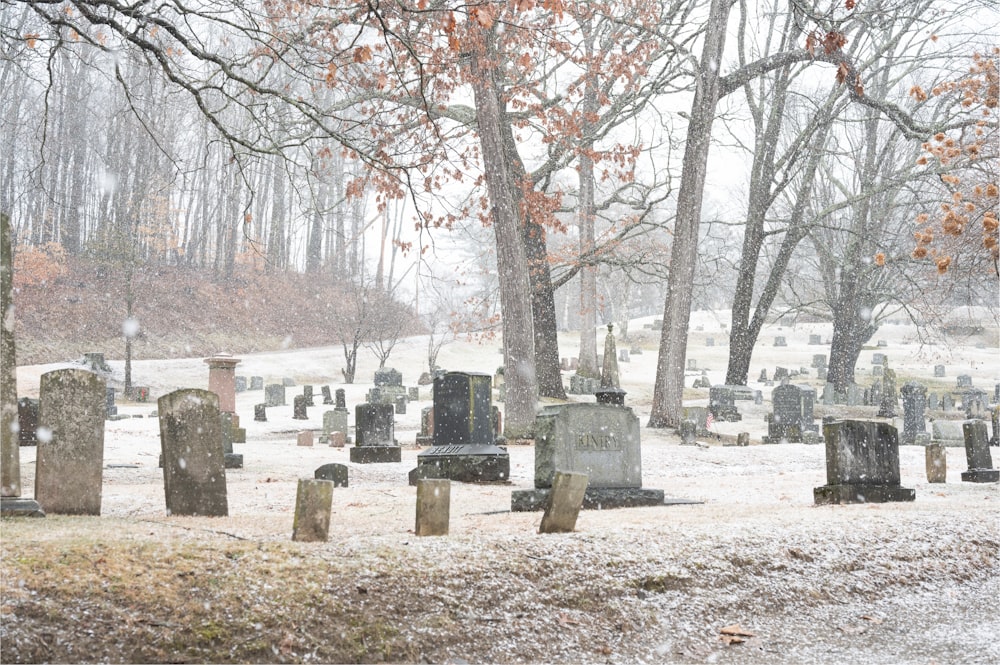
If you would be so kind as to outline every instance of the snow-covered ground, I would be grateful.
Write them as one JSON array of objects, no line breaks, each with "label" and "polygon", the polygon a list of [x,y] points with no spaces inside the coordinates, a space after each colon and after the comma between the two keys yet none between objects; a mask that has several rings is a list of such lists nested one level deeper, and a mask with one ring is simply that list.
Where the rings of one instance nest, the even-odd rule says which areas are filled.
[{"label": "snow-covered ground", "polygon": [[[674,432],[642,428],[643,485],[675,498],[697,500],[702,504],[583,512],[574,534],[546,542],[557,558],[561,547],[599,559],[609,551],[647,579],[682,579],[676,589],[656,581],[630,601],[659,616],[659,628],[632,635],[609,656],[570,646],[550,654],[555,661],[736,662],[1000,662],[1000,567],[995,550],[1000,542],[1000,497],[997,486],[962,483],[958,474],[967,468],[963,448],[947,449],[947,484],[927,484],[923,447],[903,446],[900,452],[902,486],[916,489],[915,503],[859,506],[814,506],[812,488],[826,483],[823,445],[761,445],[771,388],[753,382],[763,369],[809,367],[811,375],[795,381],[822,388],[810,366],[813,354],[828,353],[828,347],[807,345],[810,333],[830,339],[829,324],[765,329],[751,365],[751,386],[763,390],[766,403],[737,402],[743,422],[713,424],[712,430],[727,435],[750,431],[753,446],[732,448],[708,437],[698,446],[682,446]],[[370,357],[360,357],[357,384],[342,385],[343,350],[333,347],[246,355],[237,367],[237,375],[262,376],[266,385],[291,377],[298,385],[287,389],[288,406],[267,408],[268,423],[254,422],[254,404],[264,401],[262,390],[237,393],[237,410],[248,441],[235,447],[244,457],[244,469],[227,471],[230,518],[173,518],[165,516],[155,403],[119,403],[119,413],[136,417],[106,422],[103,515],[138,522],[205,527],[261,542],[289,540],[297,481],[324,463],[341,462],[350,468],[350,487],[335,490],[330,548],[364,556],[367,547],[412,549],[415,490],[407,485],[407,472],[416,465],[420,408],[430,405],[430,386],[420,386],[420,400],[396,418],[396,438],[404,447],[401,464],[351,464],[346,448],[296,446],[296,432],[307,427],[319,431],[322,424],[321,385],[345,389],[349,408],[364,399],[376,366]],[[533,487],[533,446],[511,445],[511,484],[457,485],[452,489],[451,536],[421,545],[432,558],[456,556],[456,566],[488,543],[499,542],[516,551],[537,529],[539,514],[509,512],[511,491]],[[995,342],[986,348],[921,346],[909,325],[887,325],[875,336],[888,344],[862,352],[858,382],[869,383],[872,352],[885,353],[902,381],[917,377],[937,392],[954,388],[956,375],[969,374],[977,386],[991,391],[1000,378],[1000,356]],[[687,386],[706,369],[713,384],[723,382],[728,351],[721,326],[729,315],[699,312],[694,314],[688,355],[699,369],[688,373]],[[208,368],[202,359],[133,362],[133,383],[151,386],[155,397],[178,388],[208,388]],[[646,329],[649,346],[619,368],[626,399],[644,426],[648,419],[656,364],[655,335]],[[438,364],[447,369],[493,373],[502,362],[497,342],[455,341],[442,349]],[[402,340],[387,364],[401,370],[405,386],[413,386],[426,366],[426,338]],[[717,641],[719,627],[737,622],[756,634],[742,652]],[[18,367],[19,395],[37,396],[40,374],[65,365]],[[291,396],[312,384],[318,398],[307,422],[292,419]],[[26,496],[33,486],[35,448],[20,448]],[[505,651],[442,653],[436,657],[506,660],[503,653],[538,653]],[[562,337],[562,356],[576,355],[577,339]],[[946,365],[945,379],[932,378],[935,364]],[[123,363],[111,361],[115,380],[122,377]],[[773,347],[776,334],[786,336],[788,347]],[[634,338],[648,320],[631,323]],[[707,391],[690,404],[707,404]],[[858,414],[873,417],[874,407]]]}]

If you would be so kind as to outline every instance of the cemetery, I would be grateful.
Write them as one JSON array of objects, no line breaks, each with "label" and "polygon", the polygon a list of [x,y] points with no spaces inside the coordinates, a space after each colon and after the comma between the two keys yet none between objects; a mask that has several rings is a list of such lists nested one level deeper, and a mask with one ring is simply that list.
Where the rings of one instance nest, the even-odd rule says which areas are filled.
[{"label": "cemetery", "polygon": [[[862,356],[855,393],[837,395],[814,376],[779,372],[781,381],[766,380],[773,368],[817,366],[813,336],[828,334],[818,325],[776,329],[759,342],[749,386],[724,386],[725,346],[691,343],[689,381],[710,386],[685,391],[686,432],[648,428],[653,368],[634,362],[641,339],[631,339],[633,362],[614,367],[620,387],[602,388],[600,378],[562,403],[541,401],[534,441],[502,437],[502,400],[492,378],[496,358],[479,344],[455,342],[441,350],[441,371],[430,385],[371,401],[377,387],[414,385],[422,370],[419,337],[401,341],[390,374],[361,363],[355,384],[338,381],[338,348],[134,363],[133,370],[150,392],[148,402],[109,397],[120,362],[100,376],[74,363],[18,367],[18,393],[25,405],[19,434],[23,497],[4,506],[38,503],[47,516],[3,518],[4,644],[26,660],[106,658],[111,661],[222,660],[241,662],[447,661],[790,662],[833,650],[866,663],[874,640],[884,663],[922,659],[982,663],[996,654],[1000,488],[993,422],[965,417],[990,412],[1000,367],[987,351],[955,351],[944,378],[901,334]],[[81,630],[31,641],[31,622],[57,610],[76,616],[85,608],[101,636]],[[750,633],[740,654],[720,630],[737,624]],[[164,625],[190,630],[192,638],[165,637]],[[922,633],[927,638],[903,645],[898,631]],[[873,355],[892,375],[866,372]],[[183,620],[163,609],[172,602],[185,610]],[[88,588],[107,588],[96,607]],[[462,625],[476,627],[472,643]]]}]

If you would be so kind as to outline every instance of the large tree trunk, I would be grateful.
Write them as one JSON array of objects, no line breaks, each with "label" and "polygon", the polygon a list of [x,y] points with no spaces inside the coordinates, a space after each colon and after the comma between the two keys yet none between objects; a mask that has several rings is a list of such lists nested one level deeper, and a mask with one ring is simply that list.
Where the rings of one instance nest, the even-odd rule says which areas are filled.
[{"label": "large tree trunk", "polygon": [[719,69],[722,59],[731,0],[713,0],[710,13],[697,86],[691,112],[685,149],[671,256],[670,273],[663,322],[652,408],[649,423],[650,427],[678,426],[680,419],[683,397],[686,351],[695,265],[697,260],[697,242],[711,133],[719,92]]},{"label": "large tree trunk", "polygon": [[550,272],[545,238],[546,234],[544,227],[528,219],[524,227],[524,240],[531,287],[531,301],[534,332],[534,344],[538,391],[539,396],[560,399],[567,399],[562,381],[560,367],[555,301]]},{"label": "large tree trunk", "polygon": [[472,56],[472,82],[486,182],[491,202],[496,241],[505,363],[505,377],[507,388],[505,403],[504,434],[510,438],[528,436],[533,432],[537,395],[534,348],[534,338],[527,259],[523,239],[523,228],[517,201],[516,184],[503,142],[502,119],[504,115],[499,94],[494,35],[486,34],[486,52]]},{"label": "large tree trunk", "polygon": [[837,303],[834,307],[834,317],[828,373],[828,382],[832,383],[836,392],[845,393],[849,385],[855,383],[855,368],[862,349],[877,331],[877,327],[872,322],[870,303],[864,302],[859,293],[858,277],[851,272],[842,271]]},{"label": "large tree trunk", "polygon": [[0,441],[0,497],[21,497],[19,443],[14,426],[18,419],[16,376],[16,354],[14,330],[13,288],[12,284],[13,268],[13,258],[10,222],[6,213],[0,213]]}]

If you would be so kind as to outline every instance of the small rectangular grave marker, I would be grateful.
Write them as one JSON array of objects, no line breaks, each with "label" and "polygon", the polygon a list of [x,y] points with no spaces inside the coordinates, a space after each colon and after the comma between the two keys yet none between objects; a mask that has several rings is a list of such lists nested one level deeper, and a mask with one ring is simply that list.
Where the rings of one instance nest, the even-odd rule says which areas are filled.
[{"label": "small rectangular grave marker", "polygon": [[447,535],[449,531],[450,511],[450,497],[451,481],[446,479],[421,479],[416,482],[417,492],[415,528],[415,535],[420,536],[438,536]]},{"label": "small rectangular grave marker", "polygon": [[552,487],[539,528],[539,533],[569,533],[575,531],[575,526],[583,501],[588,482],[587,474],[556,471],[554,477]]},{"label": "small rectangular grave marker", "polygon": [[305,542],[324,542],[328,540],[330,518],[331,518],[333,483],[327,480],[307,479],[299,479],[297,488],[296,503],[293,525],[292,541]]},{"label": "small rectangular grave marker", "polygon": [[961,479],[965,482],[974,482],[978,483],[991,482],[1000,482],[1000,470],[992,468],[992,459],[989,447],[987,426],[984,420],[967,420],[962,425],[968,467],[968,471],[962,472]]},{"label": "small rectangular grave marker", "polygon": [[304,447],[312,447],[314,444],[313,430],[302,430],[297,433],[297,446]]},{"label": "small rectangular grave marker", "polygon": [[927,479],[928,483],[946,483],[947,464],[946,451],[945,447],[939,443],[929,443],[925,449],[925,462]]}]

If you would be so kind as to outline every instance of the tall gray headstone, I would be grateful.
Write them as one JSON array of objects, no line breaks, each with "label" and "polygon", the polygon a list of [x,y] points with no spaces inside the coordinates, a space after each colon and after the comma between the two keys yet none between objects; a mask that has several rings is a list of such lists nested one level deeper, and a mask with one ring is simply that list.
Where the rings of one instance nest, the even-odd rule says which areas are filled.
[{"label": "tall gray headstone", "polygon": [[40,379],[39,422],[35,485],[35,498],[47,513],[86,515],[100,515],[101,509],[103,459],[106,406],[106,381],[93,372],[79,369],[62,369],[43,374]]},{"label": "tall gray headstone", "polygon": [[195,389],[181,389],[160,397],[157,403],[163,459],[164,485],[167,512],[172,515],[228,516],[228,506],[223,441],[218,396],[211,391]]},{"label": "tall gray headstone", "polygon": [[356,445],[350,449],[350,460],[355,463],[388,463],[401,461],[401,448],[394,439],[394,408],[392,404],[378,403],[362,403],[355,407],[355,421]]},{"label": "tall gray headstone", "polygon": [[268,384],[265,388],[265,405],[269,407],[282,406],[286,405],[285,388],[284,384]]},{"label": "tall gray headstone", "polygon": [[642,489],[640,434],[639,421],[631,408],[597,403],[574,403],[546,407],[535,417],[535,489],[512,492],[512,511],[541,510],[548,499],[557,470],[584,474],[590,479],[582,507],[589,509],[652,505],[663,505],[663,491]]},{"label": "tall gray headstone", "polygon": [[813,489],[815,504],[878,503],[915,500],[915,490],[901,487],[900,483],[898,431],[888,423],[873,421],[843,420],[833,420],[822,423],[826,449],[827,485]]}]

